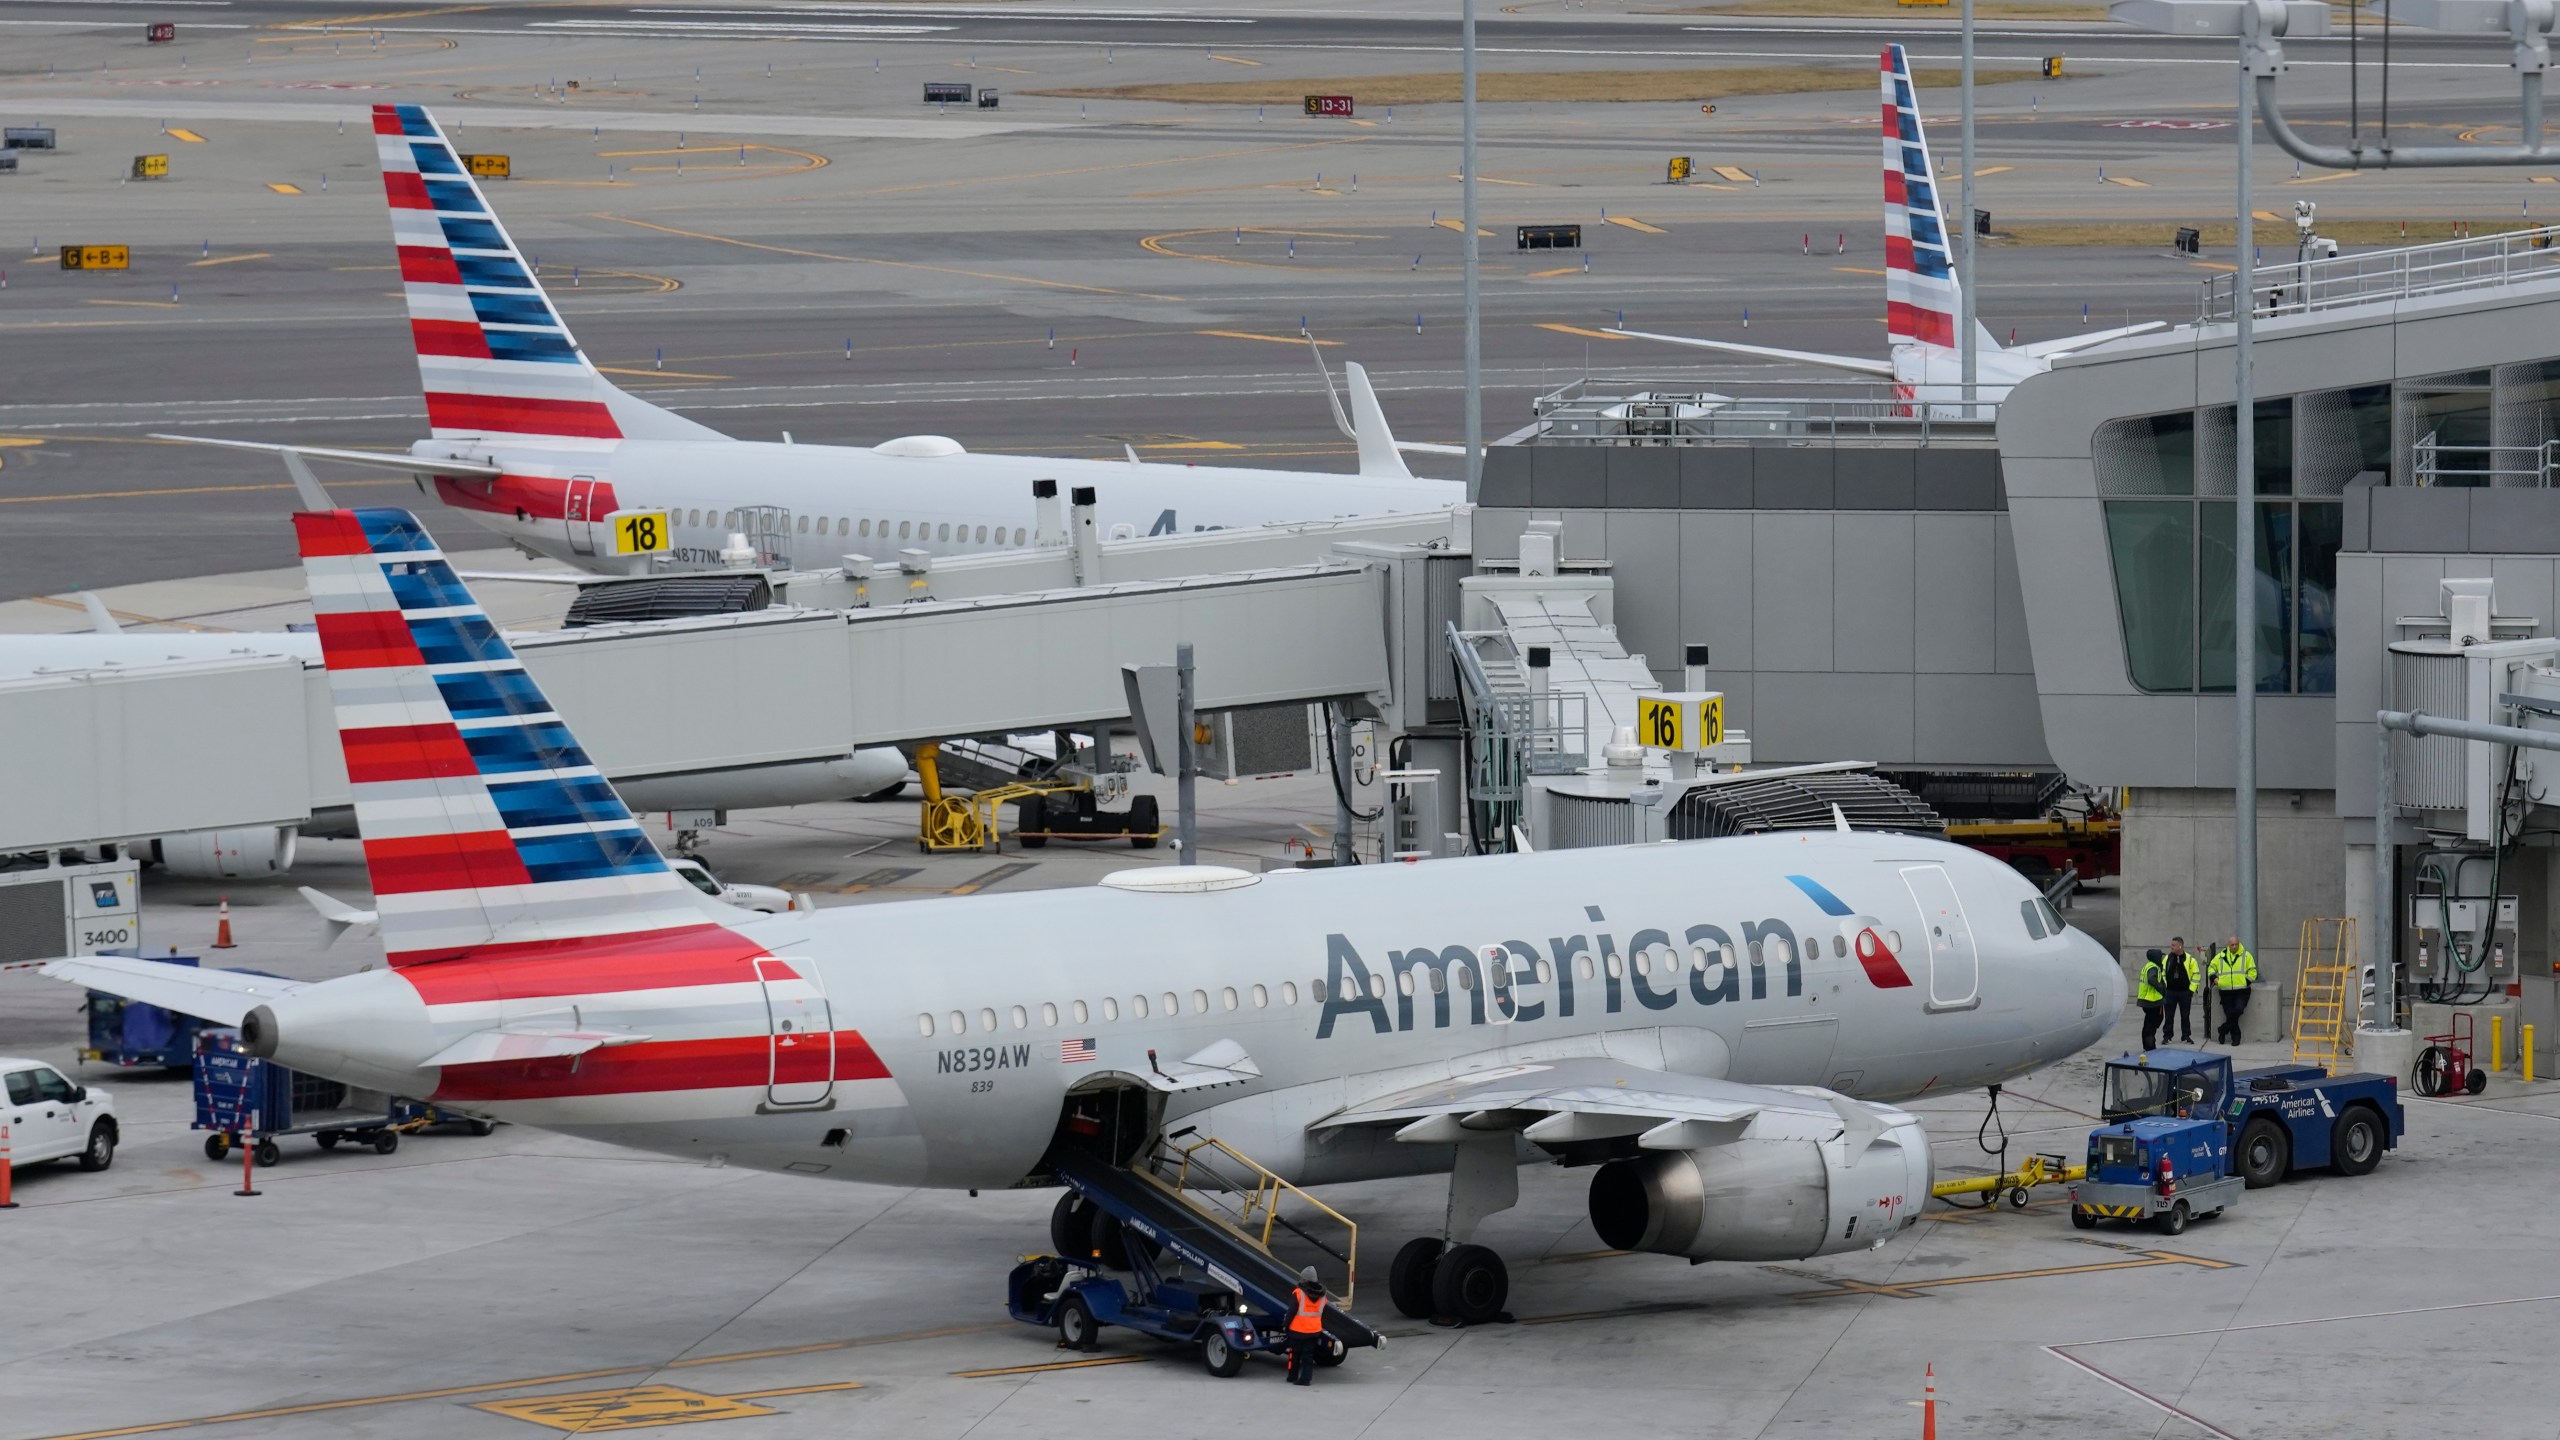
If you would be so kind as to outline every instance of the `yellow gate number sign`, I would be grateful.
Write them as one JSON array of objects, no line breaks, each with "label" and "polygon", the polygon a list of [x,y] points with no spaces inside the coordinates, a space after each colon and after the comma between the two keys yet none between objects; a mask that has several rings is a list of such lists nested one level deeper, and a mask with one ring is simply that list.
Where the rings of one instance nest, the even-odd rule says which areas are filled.
[{"label": "yellow gate number sign", "polygon": [[131,178],[165,178],[169,172],[169,159],[166,154],[136,155],[132,163]]},{"label": "yellow gate number sign", "polygon": [[122,245],[93,245],[89,246],[67,245],[60,248],[60,266],[63,270],[104,269],[124,270],[129,268],[129,247]]},{"label": "yellow gate number sign", "polygon": [[1669,159],[1667,177],[1668,183],[1685,183],[1692,177],[1692,157],[1684,156],[1676,156]]},{"label": "yellow gate number sign", "polygon": [[2065,56],[2049,56],[2042,59],[2041,72],[2045,78],[2062,78],[2064,71]]},{"label": "yellow gate number sign", "polygon": [[669,550],[671,543],[665,512],[622,512],[613,521],[614,553],[618,555],[654,554]]},{"label": "yellow gate number sign", "polygon": [[511,159],[508,155],[488,154],[472,154],[461,157],[471,176],[485,178],[511,178]]},{"label": "yellow gate number sign", "polygon": [[1693,692],[1639,697],[1637,733],[1640,744],[1647,748],[1670,751],[1701,751],[1724,743],[1723,694],[1716,692]]}]

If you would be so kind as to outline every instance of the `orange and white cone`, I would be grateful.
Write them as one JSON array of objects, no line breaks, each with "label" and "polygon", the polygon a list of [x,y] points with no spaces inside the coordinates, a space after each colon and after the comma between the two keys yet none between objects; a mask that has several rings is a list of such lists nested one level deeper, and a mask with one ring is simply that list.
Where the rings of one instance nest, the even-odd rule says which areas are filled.
[{"label": "orange and white cone", "polygon": [[1934,1363],[1927,1366],[1924,1377],[1923,1425],[1922,1440],[1936,1440],[1935,1410]]},{"label": "orange and white cone", "polygon": [[230,913],[227,896],[221,902],[218,919],[217,934],[212,947],[217,949],[236,948],[233,938]]}]

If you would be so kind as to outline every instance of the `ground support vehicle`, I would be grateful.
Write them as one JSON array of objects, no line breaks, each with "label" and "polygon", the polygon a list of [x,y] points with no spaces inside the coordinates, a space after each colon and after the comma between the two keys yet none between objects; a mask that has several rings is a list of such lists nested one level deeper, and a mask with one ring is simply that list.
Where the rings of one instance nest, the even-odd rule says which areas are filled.
[{"label": "ground support vehicle", "polygon": [[[88,1046],[80,1052],[80,1060],[129,1068],[154,1067],[170,1070],[187,1070],[193,1065],[196,1035],[205,1023],[193,1016],[94,990],[87,991]],[[172,952],[153,958],[167,964],[196,965],[200,958]]]},{"label": "ground support vehicle", "polygon": [[[422,1102],[395,1097],[381,1110],[348,1110],[349,1087],[317,1077],[301,1074],[243,1051],[236,1028],[208,1027],[199,1033],[194,1070],[195,1118],[191,1128],[208,1131],[203,1148],[208,1159],[221,1161],[235,1145],[252,1146],[256,1164],[269,1167],[282,1161],[282,1137],[311,1134],[324,1151],[346,1141],[369,1146],[384,1156],[395,1152],[401,1136],[453,1118]],[[478,1120],[472,1127],[485,1133],[487,1122]]]},{"label": "ground support vehicle", "polygon": [[22,1168],[56,1159],[76,1158],[83,1170],[103,1171],[111,1166],[121,1133],[110,1092],[71,1080],[54,1067],[39,1060],[0,1056],[0,1125],[7,1133],[10,1165]]},{"label": "ground support vehicle", "polygon": [[[1284,1354],[1296,1271],[1265,1248],[1159,1179],[1094,1157],[1061,1155],[1052,1157],[1051,1170],[1068,1188],[1052,1221],[1052,1239],[1065,1254],[1031,1257],[1015,1268],[1008,1281],[1008,1312],[1018,1321],[1057,1329],[1063,1346],[1091,1351],[1102,1328],[1117,1324],[1168,1342],[1195,1345],[1204,1368],[1221,1379],[1238,1374],[1252,1353]],[[1351,1348],[1383,1345],[1377,1332],[1336,1305],[1324,1314],[1328,1347],[1319,1353],[1319,1364],[1340,1364]],[[1110,1272],[1126,1264],[1127,1279]]]}]

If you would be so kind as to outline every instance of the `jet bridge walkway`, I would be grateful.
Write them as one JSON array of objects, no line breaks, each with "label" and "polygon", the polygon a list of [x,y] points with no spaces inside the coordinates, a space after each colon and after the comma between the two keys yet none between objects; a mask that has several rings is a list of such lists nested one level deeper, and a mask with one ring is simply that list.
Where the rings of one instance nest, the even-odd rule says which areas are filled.
[{"label": "jet bridge walkway", "polygon": [[[1189,1194],[1148,1171],[1125,1168],[1103,1158],[1061,1148],[1050,1155],[1049,1168],[1058,1179],[1124,1228],[1159,1245],[1164,1251],[1231,1287],[1248,1306],[1264,1317],[1289,1315],[1298,1269]],[[1370,1348],[1382,1343],[1379,1333],[1336,1303],[1325,1310],[1326,1333],[1347,1348]],[[1336,1261],[1347,1276],[1355,1264],[1355,1252],[1347,1245],[1339,1251],[1283,1220],[1276,1223]],[[1207,1182],[1252,1189],[1252,1179],[1210,1174]],[[1346,1295],[1351,1288],[1347,1280],[1339,1289]]]}]

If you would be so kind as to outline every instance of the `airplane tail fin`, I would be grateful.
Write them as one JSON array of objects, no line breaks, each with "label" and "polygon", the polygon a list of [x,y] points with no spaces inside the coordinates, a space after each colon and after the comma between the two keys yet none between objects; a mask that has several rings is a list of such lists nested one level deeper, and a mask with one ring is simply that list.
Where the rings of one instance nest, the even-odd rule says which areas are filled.
[{"label": "airplane tail fin", "polygon": [[373,122],[432,435],[436,439],[493,437],[514,441],[608,442],[623,439],[720,439],[719,433],[626,393],[606,380],[585,357],[461,159],[425,106],[376,105]]},{"label": "airplane tail fin", "polygon": [[534,944],[700,928],[710,923],[687,884],[670,869],[413,515],[390,508],[300,512],[294,516],[386,954],[395,967],[443,959],[491,945]]},{"label": "airplane tail fin", "polygon": [[1943,210],[1904,47],[1891,43],[1881,56],[1882,158],[1888,339],[1893,345],[1920,344],[1955,348],[1960,301]]}]

